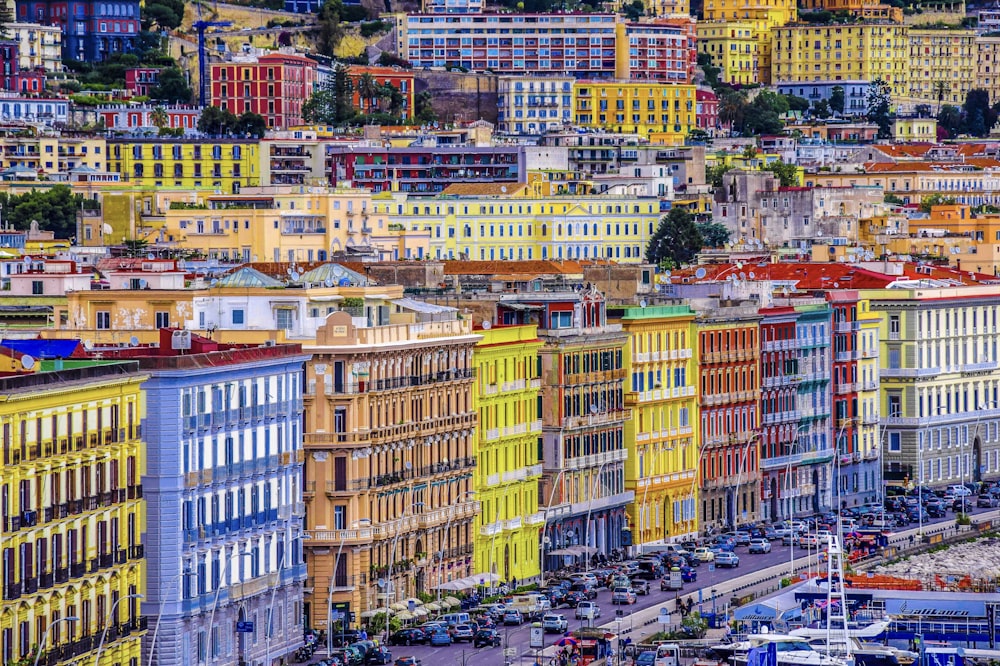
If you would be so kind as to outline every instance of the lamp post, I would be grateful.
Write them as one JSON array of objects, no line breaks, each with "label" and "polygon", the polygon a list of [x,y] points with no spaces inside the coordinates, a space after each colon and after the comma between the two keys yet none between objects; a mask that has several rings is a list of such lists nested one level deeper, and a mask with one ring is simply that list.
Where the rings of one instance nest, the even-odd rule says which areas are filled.
[{"label": "lamp post", "polygon": [[[329,656],[332,652],[332,635],[330,618],[332,617],[333,605],[333,596],[336,574],[339,569],[339,563],[345,541],[347,534],[347,530],[341,530],[341,536],[330,579],[328,592],[327,639],[327,655]],[[366,518],[358,521],[359,528],[366,528],[370,526],[371,520]],[[342,631],[346,623],[342,620]]]},{"label": "lamp post", "polygon": [[[465,491],[457,497],[453,506],[454,510],[450,513],[444,531],[444,539],[447,540],[450,530],[450,526],[459,505],[465,496],[475,495],[475,491]],[[438,563],[437,590],[437,601],[440,602],[441,598],[441,588],[443,573],[444,548],[440,548],[439,542]],[[492,546],[491,547],[491,562],[493,557]]]},{"label": "lamp post", "polygon": [[[652,483],[652,478],[648,478],[643,492],[642,501],[639,507],[639,537],[638,542],[641,544],[646,542],[642,539],[642,535],[645,530],[644,525],[645,525],[644,516],[648,516],[649,509],[646,503],[649,488]],[[655,464],[659,455],[665,449],[661,448],[653,451],[650,464],[650,477],[655,476]]]},{"label": "lamp post", "polygon": [[[282,550],[282,555],[277,564],[276,571],[278,579],[272,589],[270,601],[267,611],[266,617],[265,638],[265,659],[264,666],[271,666],[270,645],[272,626],[272,619],[275,596],[277,590],[281,583],[281,572],[289,549]],[[290,542],[293,543],[297,539],[305,540],[311,538],[309,535],[301,533],[291,537]]]},{"label": "lamp post", "polygon": [[[392,579],[394,562],[398,541],[401,531],[397,530],[393,540],[390,552],[390,561],[388,567],[386,585],[386,614],[385,641],[387,644],[390,633],[389,612],[389,590],[392,590],[393,599],[395,596],[395,587]],[[416,507],[423,507],[425,502],[419,501],[411,503],[404,511],[400,519],[400,528],[407,516],[407,512]]]},{"label": "lamp post", "polygon": [[[157,615],[157,619],[151,640],[149,654],[149,664],[152,664],[154,651],[163,614],[163,604],[167,600],[161,601],[160,610]],[[170,583],[167,586],[165,594],[168,594],[175,584],[179,583],[183,576],[194,574],[189,570],[183,570],[171,579]],[[178,593],[182,592],[179,588]]]},{"label": "lamp post", "polygon": [[560,477],[565,473],[566,469],[561,469],[556,476],[553,483],[548,502],[544,508],[543,513],[543,524],[539,540],[540,565],[539,582],[539,588],[544,587],[544,545],[546,537],[545,535],[548,521],[548,512],[551,506]]},{"label": "lamp post", "polygon": [[[976,423],[973,430],[972,437],[973,442],[978,435],[978,430],[982,417],[983,412],[988,408],[996,409],[999,404],[995,401],[990,401],[980,404],[977,408],[977,416]],[[972,467],[976,462],[974,455],[974,447],[973,454],[969,456],[969,460],[968,464],[960,468],[962,472],[961,481],[964,486],[965,480],[965,470],[967,466],[970,471],[970,480],[976,479]],[[968,496],[964,495],[962,497],[963,513],[967,513],[966,506]],[[963,451],[963,457],[966,455]],[[965,442],[963,442],[963,449]]]},{"label": "lamp post", "polygon": [[99,666],[104,644],[107,634],[108,628],[113,617],[116,609],[122,601],[130,599],[142,599],[145,595],[136,593],[127,595],[119,598],[113,603],[108,613],[105,624],[95,657],[94,666]]},{"label": "lamp post", "polygon": [[[209,620],[209,626],[210,638],[209,640],[213,653],[215,648],[214,637],[214,617],[217,609],[221,591],[225,584],[228,573],[230,563],[232,558],[227,557],[222,565],[217,589],[210,613]],[[238,553],[238,557],[242,560],[244,558],[252,558],[252,554],[248,552]]]},{"label": "lamp post", "polygon": [[796,427],[793,440],[790,446],[788,458],[786,465],[786,480],[789,497],[787,509],[788,515],[786,519],[789,531],[791,535],[790,542],[790,579],[794,578],[794,566],[795,534],[792,530],[792,521],[795,512],[792,506],[791,490],[792,486],[791,481],[791,469],[793,456],[800,443],[799,434],[802,430],[811,428],[811,425],[801,425]]},{"label": "lamp post", "polygon": [[34,660],[34,666],[38,666],[40,657],[45,647],[51,628],[60,623],[61,622],[67,622],[74,623],[79,621],[79,617],[73,616],[67,616],[69,617],[60,618],[54,621],[47,626],[38,645],[36,656]]},{"label": "lamp post", "polygon": [[[593,500],[601,474],[604,468],[607,464],[607,461],[600,464],[591,486],[591,492],[588,501],[588,510],[584,528],[584,547],[589,550],[589,527],[592,509]],[[590,556],[589,552],[585,551],[585,572],[589,572]]]},{"label": "lamp post", "polygon": [[737,475],[733,499],[733,516],[732,529],[736,529],[738,525],[738,521],[739,489],[741,482],[742,473],[746,462],[746,457],[752,443],[760,438],[761,434],[759,431],[754,431],[743,446],[742,454],[737,471]]}]

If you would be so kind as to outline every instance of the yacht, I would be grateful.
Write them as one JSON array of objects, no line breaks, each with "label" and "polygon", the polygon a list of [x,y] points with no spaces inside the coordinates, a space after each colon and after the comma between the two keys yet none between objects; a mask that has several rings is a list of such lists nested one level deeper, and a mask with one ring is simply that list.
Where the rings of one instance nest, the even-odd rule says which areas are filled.
[{"label": "yacht", "polygon": [[888,622],[877,622],[863,627],[848,626],[848,637],[849,645],[845,646],[843,631],[835,628],[831,630],[829,641],[825,627],[805,627],[792,630],[789,634],[805,638],[817,651],[840,658],[844,658],[849,653],[857,666],[907,666],[913,663],[917,656],[913,653],[866,640],[876,638],[888,629]]},{"label": "yacht", "polygon": [[735,666],[746,666],[748,652],[754,648],[764,648],[773,643],[776,648],[777,666],[850,666],[848,661],[815,649],[805,637],[786,634],[768,633],[750,634],[745,640],[734,643],[712,646],[711,651]]}]

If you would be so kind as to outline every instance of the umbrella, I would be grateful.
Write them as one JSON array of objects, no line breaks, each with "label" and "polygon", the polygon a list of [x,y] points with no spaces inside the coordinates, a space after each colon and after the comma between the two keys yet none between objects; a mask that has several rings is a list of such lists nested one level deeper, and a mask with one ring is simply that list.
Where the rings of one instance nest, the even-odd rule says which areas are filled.
[{"label": "umbrella", "polygon": [[428,615],[430,613],[426,609],[422,607],[417,607],[413,612],[414,617],[423,617]]},{"label": "umbrella", "polygon": [[390,609],[398,611],[407,611],[407,605],[401,602],[397,602],[390,605]]},{"label": "umbrella", "polygon": [[558,647],[570,646],[574,646],[578,645],[579,641],[575,638],[571,636],[564,636],[557,641],[554,645]]},{"label": "umbrella", "polygon": [[432,602],[423,606],[424,609],[428,611],[435,612],[440,611],[441,607],[436,603]]},{"label": "umbrella", "polygon": [[402,611],[396,615],[396,618],[401,621],[408,621],[413,619],[413,615],[406,611]]},{"label": "umbrella", "polygon": [[386,609],[376,609],[378,610],[372,609],[374,610],[369,610],[361,612],[361,619],[367,619],[373,617],[379,614],[384,614]]},{"label": "umbrella", "polygon": [[402,603],[407,604],[412,603],[416,606],[422,606],[423,604],[422,600],[418,598],[409,598]]},{"label": "umbrella", "polygon": [[453,606],[458,606],[462,603],[460,600],[452,596],[447,596],[449,597],[445,597],[444,601],[448,602],[450,606],[455,607]]}]

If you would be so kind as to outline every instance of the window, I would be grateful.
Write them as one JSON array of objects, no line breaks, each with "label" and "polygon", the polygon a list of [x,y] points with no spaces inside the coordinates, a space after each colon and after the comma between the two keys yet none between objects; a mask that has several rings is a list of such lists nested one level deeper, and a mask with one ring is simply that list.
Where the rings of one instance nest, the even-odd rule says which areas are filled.
[{"label": "window", "polygon": [[40,280],[33,280],[32,283],[32,295],[40,295],[44,294],[44,282]]},{"label": "window", "polygon": [[99,330],[110,330],[110,311],[98,311],[96,314],[96,328]]},{"label": "window", "polygon": [[244,325],[244,310],[240,309],[234,309],[232,312],[232,325]]},{"label": "window", "polygon": [[294,319],[294,310],[282,308],[276,311],[276,327],[280,330],[289,330],[292,328]]},{"label": "window", "polygon": [[155,314],[155,324],[157,329],[170,327],[170,313],[167,311],[156,311]]}]

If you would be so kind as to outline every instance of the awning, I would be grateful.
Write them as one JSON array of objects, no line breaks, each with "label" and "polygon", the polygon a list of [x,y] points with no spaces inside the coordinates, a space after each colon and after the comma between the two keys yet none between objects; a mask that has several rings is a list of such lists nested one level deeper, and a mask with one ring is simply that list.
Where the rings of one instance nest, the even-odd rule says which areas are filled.
[{"label": "awning", "polygon": [[398,307],[409,310],[426,314],[440,314],[448,312],[456,312],[457,308],[433,304],[406,297],[405,298],[395,299],[389,301]]},{"label": "awning", "polygon": [[572,547],[568,547],[547,552],[548,555],[559,556],[576,556],[577,554]]},{"label": "awning", "polygon": [[368,619],[374,617],[379,614],[385,614],[385,609],[374,609],[370,610],[366,610],[361,613],[361,619]]},{"label": "awning", "polygon": [[450,596],[445,598],[445,601],[449,603],[453,606],[457,606],[461,604],[460,600],[454,597]]},{"label": "awning", "polygon": [[507,302],[501,301],[499,304],[506,308],[517,311],[539,311],[543,310],[543,306],[512,302]]}]

